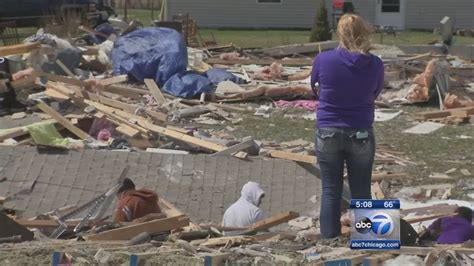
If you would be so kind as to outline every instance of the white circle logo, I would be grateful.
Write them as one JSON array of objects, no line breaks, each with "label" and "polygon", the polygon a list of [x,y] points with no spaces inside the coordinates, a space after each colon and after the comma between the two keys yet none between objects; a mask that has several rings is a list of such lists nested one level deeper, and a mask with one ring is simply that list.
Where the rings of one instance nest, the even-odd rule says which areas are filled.
[{"label": "white circle logo", "polygon": [[387,214],[383,212],[377,212],[371,216],[370,219],[372,223],[371,231],[374,234],[378,237],[384,237],[388,236],[393,232],[394,228],[394,223],[390,215]]}]

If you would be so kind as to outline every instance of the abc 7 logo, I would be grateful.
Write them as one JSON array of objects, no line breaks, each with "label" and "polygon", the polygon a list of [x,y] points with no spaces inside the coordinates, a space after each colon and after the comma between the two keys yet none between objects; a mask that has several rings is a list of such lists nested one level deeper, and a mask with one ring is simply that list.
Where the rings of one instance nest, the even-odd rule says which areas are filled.
[{"label": "abc 7 logo", "polygon": [[378,212],[371,216],[370,218],[366,217],[360,217],[355,224],[355,228],[359,233],[364,234],[370,233],[374,234],[378,237],[384,237],[388,236],[393,232],[394,228],[394,223],[390,215],[382,212]]}]

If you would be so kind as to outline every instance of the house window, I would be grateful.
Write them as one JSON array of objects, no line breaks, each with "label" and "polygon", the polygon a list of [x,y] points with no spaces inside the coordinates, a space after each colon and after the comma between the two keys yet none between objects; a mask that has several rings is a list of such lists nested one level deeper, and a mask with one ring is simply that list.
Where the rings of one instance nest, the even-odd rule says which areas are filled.
[{"label": "house window", "polygon": [[384,13],[399,13],[400,11],[400,0],[382,0],[381,12]]},{"label": "house window", "polygon": [[282,4],[282,1],[284,0],[257,0],[257,4]]}]

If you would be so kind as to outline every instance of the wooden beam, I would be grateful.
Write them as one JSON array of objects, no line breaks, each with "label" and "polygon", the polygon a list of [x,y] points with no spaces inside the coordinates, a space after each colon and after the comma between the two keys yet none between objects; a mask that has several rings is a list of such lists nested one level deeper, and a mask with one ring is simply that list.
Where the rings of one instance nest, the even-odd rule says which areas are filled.
[{"label": "wooden beam", "polygon": [[[95,107],[98,110],[106,114],[113,114],[117,116],[122,117],[126,121],[122,121],[130,126],[137,125],[141,127],[150,131],[158,134],[167,136],[176,140],[184,142],[213,151],[221,151],[226,149],[226,147],[215,143],[204,140],[179,132],[163,127],[148,122],[145,118],[135,115],[113,108],[104,105],[93,101],[88,100],[84,100],[85,103]],[[241,153],[237,153],[235,156],[239,158],[243,155]],[[128,120],[134,120],[136,124],[131,124]]]},{"label": "wooden beam", "polygon": [[2,57],[12,55],[22,54],[27,53],[34,49],[39,48],[41,47],[41,43],[37,42],[33,42],[35,43],[22,44],[6,46],[0,47],[0,56]]},{"label": "wooden beam", "polygon": [[90,139],[91,137],[85,132],[74,125],[68,120],[61,115],[61,114],[57,112],[52,108],[40,100],[37,104],[37,107],[41,110],[49,115],[55,120],[67,129],[73,133],[77,136],[82,139]]},{"label": "wooden beam", "polygon": [[247,140],[238,144],[232,146],[224,150],[212,154],[212,156],[222,156],[231,155],[235,153],[251,147],[256,145],[255,141],[252,139],[248,139],[250,140]]},{"label": "wooden beam", "polygon": [[465,107],[461,108],[448,109],[441,111],[421,112],[412,114],[413,117],[418,120],[424,120],[437,118],[441,118],[453,115],[457,115],[457,116],[461,115],[466,116],[473,114],[474,114],[474,107]]},{"label": "wooden beam", "polygon": [[157,102],[160,105],[166,102],[166,99],[162,93],[160,89],[153,79],[145,79],[144,82]]},{"label": "wooden beam", "polygon": [[272,150],[269,155],[274,158],[284,159],[293,161],[309,163],[310,164],[316,164],[318,159],[314,156],[309,155],[299,154],[283,151]]},{"label": "wooden beam", "polygon": [[197,240],[190,242],[193,243],[201,243],[198,245],[203,246],[227,246],[227,245],[231,246],[244,244],[248,243],[255,242],[255,238],[254,238],[250,236],[223,236],[225,237],[212,238],[202,241],[204,240]]},{"label": "wooden beam", "polygon": [[380,182],[375,181],[372,185],[372,190],[371,188],[372,194],[372,198],[375,199],[379,200],[381,199],[385,199],[385,195],[379,183]]},{"label": "wooden beam", "polygon": [[131,225],[120,228],[110,230],[95,234],[90,235],[85,237],[87,240],[92,241],[117,240],[128,240],[143,232],[147,232],[152,235],[155,234],[181,228],[189,225],[189,218],[185,216],[176,216],[178,217],[173,217],[155,220],[139,224]]},{"label": "wooden beam", "polygon": [[419,216],[413,217],[403,218],[409,223],[415,223],[432,220],[444,217],[456,215],[455,214],[454,212],[442,212],[444,213],[439,213],[428,215]]},{"label": "wooden beam", "polygon": [[100,85],[105,86],[107,86],[118,83],[127,82],[128,80],[128,75],[118,75],[120,76],[116,76],[100,80],[99,81]]},{"label": "wooden beam", "polygon": [[287,66],[309,66],[313,63],[313,59],[286,59],[282,60],[266,59],[238,59],[226,60],[218,58],[208,58],[210,59],[205,59],[205,62],[209,64],[232,65],[237,65],[235,64],[244,65],[250,65],[254,64],[259,65],[270,65],[275,62]]},{"label": "wooden beam", "polygon": [[321,42],[317,42],[300,44],[296,44],[265,48],[254,52],[260,52],[266,55],[273,56],[273,57],[278,56],[288,56],[296,54],[315,53],[330,49],[334,49],[339,45],[339,41],[325,41]]},{"label": "wooden beam", "polygon": [[39,77],[45,77],[50,81],[60,82],[77,86],[82,87],[86,86],[87,85],[84,81],[70,78],[64,76],[56,75],[39,71],[35,70],[32,72],[32,76]]},{"label": "wooden beam", "polygon": [[253,224],[249,226],[248,227],[250,231],[256,232],[268,229],[272,227],[289,221],[298,217],[299,217],[299,214],[295,212],[290,211],[288,212],[282,213],[265,219]]},{"label": "wooden beam", "polygon": [[45,92],[44,90],[44,95],[50,98],[61,101],[70,100],[70,97],[63,94],[55,90],[50,88],[46,88]]},{"label": "wooden beam", "polygon": [[385,179],[385,178],[389,179],[404,178],[408,178],[407,174],[405,173],[373,173],[372,176],[372,181],[375,182],[379,182]]},{"label": "wooden beam", "polygon": [[1,142],[7,139],[14,138],[21,136],[22,136],[28,133],[28,130],[25,128],[17,128],[19,129],[8,130],[7,132],[3,133],[0,134],[0,142]]},{"label": "wooden beam", "polygon": [[[56,228],[60,225],[57,221],[53,220],[36,220],[16,219],[18,220],[14,220],[19,224],[29,228]],[[66,221],[65,223],[68,227],[68,228],[72,229],[79,224],[80,221]],[[97,225],[101,225],[108,224],[105,222],[98,222],[93,224]]]},{"label": "wooden beam", "polygon": [[120,133],[127,136],[128,137],[132,137],[132,138],[136,136],[141,132],[137,130],[136,129],[129,126],[125,124],[120,124],[115,130]]}]

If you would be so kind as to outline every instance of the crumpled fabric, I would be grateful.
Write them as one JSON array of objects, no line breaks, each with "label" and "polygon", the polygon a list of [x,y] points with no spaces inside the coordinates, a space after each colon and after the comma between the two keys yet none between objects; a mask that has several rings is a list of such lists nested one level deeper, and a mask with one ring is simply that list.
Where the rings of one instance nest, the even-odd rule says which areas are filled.
[{"label": "crumpled fabric", "polygon": [[311,111],[315,111],[318,109],[319,105],[319,101],[313,100],[298,100],[292,101],[280,100],[275,103],[277,107],[284,108],[298,108],[305,109]]},{"label": "crumpled fabric", "polygon": [[111,137],[113,130],[114,132],[114,127],[112,123],[108,120],[104,118],[95,118],[93,121],[88,133],[89,135],[98,140],[102,141],[106,141]]},{"label": "crumpled fabric", "polygon": [[241,193],[241,197],[224,212],[223,220],[222,225],[228,227],[241,227],[243,228],[248,226],[263,219],[264,219],[264,213],[258,206],[259,201],[264,194],[264,192],[261,188],[259,183],[253,182],[247,182],[242,188]]},{"label": "crumpled fabric", "polygon": [[29,133],[35,143],[41,145],[57,145],[66,146],[69,144],[69,140],[67,138],[63,138],[57,130],[53,123],[34,124],[27,127]]}]

